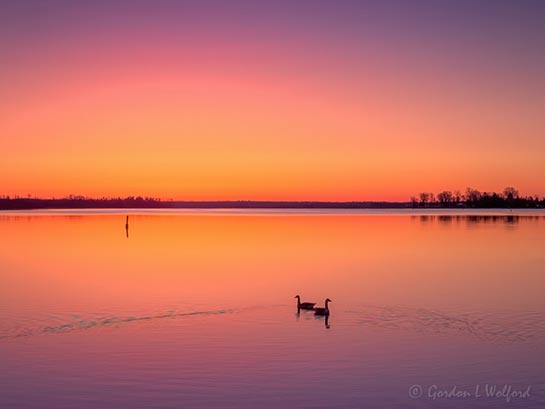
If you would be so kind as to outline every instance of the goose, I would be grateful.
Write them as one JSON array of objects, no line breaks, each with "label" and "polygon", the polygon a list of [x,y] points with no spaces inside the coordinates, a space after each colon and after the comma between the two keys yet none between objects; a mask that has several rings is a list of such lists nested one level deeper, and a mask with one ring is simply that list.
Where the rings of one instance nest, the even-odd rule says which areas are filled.
[{"label": "goose", "polygon": [[316,315],[328,316],[330,312],[328,307],[328,303],[331,302],[332,302],[328,297],[325,301],[325,308],[319,307],[314,308],[315,314]]},{"label": "goose", "polygon": [[309,310],[313,310],[316,303],[306,302],[301,303],[299,294],[294,297],[295,298],[297,299],[297,307],[298,309]]}]

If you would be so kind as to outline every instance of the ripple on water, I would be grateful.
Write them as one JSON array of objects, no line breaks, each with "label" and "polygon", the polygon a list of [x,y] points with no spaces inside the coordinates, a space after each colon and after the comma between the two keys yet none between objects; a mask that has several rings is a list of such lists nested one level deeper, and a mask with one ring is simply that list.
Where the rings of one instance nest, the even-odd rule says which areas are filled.
[{"label": "ripple on water", "polygon": [[543,315],[537,312],[456,312],[452,311],[410,307],[366,305],[360,310],[349,312],[355,315],[355,320],[359,323],[371,326],[392,329],[401,329],[418,332],[430,332],[442,334],[453,334],[466,335],[487,342],[523,342],[535,340],[545,335],[545,321]]},{"label": "ripple on water", "polygon": [[[430,333],[466,336],[486,342],[527,342],[542,338],[545,334],[545,320],[542,314],[533,311],[527,312],[500,312],[454,311],[401,306],[375,305],[365,305],[359,308],[337,313],[344,314],[343,320],[349,325],[363,325],[380,328],[409,331],[419,333]],[[83,318],[78,314],[68,314],[63,318],[57,314],[48,316],[43,322],[16,320],[11,328],[4,328],[0,334],[0,341],[44,334],[61,334],[76,331],[90,330],[103,327],[117,327],[127,324],[135,324],[152,321],[198,316],[233,314],[258,308],[273,309],[279,305],[271,306],[248,307],[235,309],[231,308],[180,312],[171,309],[163,313],[126,315],[122,316],[113,314]],[[276,314],[267,319],[275,320]]]}]

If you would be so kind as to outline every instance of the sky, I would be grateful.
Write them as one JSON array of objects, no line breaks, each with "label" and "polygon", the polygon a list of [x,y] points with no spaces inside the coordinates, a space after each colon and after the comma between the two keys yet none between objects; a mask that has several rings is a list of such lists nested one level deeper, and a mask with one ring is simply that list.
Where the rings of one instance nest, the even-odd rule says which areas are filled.
[{"label": "sky", "polygon": [[94,197],[138,195],[183,200],[405,200],[421,191],[462,190],[469,186],[485,191],[500,191],[506,186],[515,186],[524,194],[545,195],[545,2],[537,1],[224,1],[1,1],[0,5],[0,195],[59,197],[75,194]]}]

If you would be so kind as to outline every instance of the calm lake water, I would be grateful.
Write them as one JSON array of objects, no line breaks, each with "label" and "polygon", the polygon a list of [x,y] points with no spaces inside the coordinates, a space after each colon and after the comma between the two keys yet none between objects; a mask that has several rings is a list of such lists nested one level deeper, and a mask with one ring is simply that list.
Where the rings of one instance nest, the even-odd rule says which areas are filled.
[{"label": "calm lake water", "polygon": [[[495,408],[544,408],[545,398],[545,214],[537,212],[509,212],[321,211],[111,211],[0,212],[0,408]],[[333,300],[329,320],[296,310],[295,294],[322,305],[326,296]],[[125,230],[125,214],[130,214],[128,236]]]}]

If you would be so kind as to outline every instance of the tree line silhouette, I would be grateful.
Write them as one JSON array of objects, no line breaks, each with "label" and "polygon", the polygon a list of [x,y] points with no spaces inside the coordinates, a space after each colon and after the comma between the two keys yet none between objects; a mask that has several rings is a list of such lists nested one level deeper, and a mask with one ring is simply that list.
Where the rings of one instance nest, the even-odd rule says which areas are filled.
[{"label": "tree line silhouette", "polygon": [[541,208],[545,207],[545,198],[540,199],[538,196],[529,196],[525,197],[521,196],[516,188],[512,187],[506,187],[501,193],[493,192],[481,192],[476,189],[467,187],[465,193],[462,193],[458,190],[452,191],[445,190],[435,195],[430,192],[422,192],[415,196],[411,196],[410,201],[412,208],[423,208],[458,208],[462,207],[473,208]]},{"label": "tree line silhouette", "polygon": [[411,197],[409,202],[363,201],[340,202],[334,201],[255,201],[249,200],[227,201],[184,201],[164,200],[157,198],[140,196],[91,198],[79,195],[69,195],[68,197],[47,199],[28,196],[28,197],[0,195],[0,210],[62,209],[109,208],[161,208],[248,209],[351,209],[424,208],[545,208],[545,198],[540,199],[536,196],[521,197],[517,189],[508,186],[500,193],[481,192],[476,189],[468,188],[463,194],[459,191],[443,191],[437,194],[426,192]]},{"label": "tree line silhouette", "polygon": [[62,198],[53,198],[47,199],[28,196],[27,197],[0,195],[0,210],[23,210],[56,208],[61,209],[80,208],[161,208],[163,203],[161,199],[149,197],[133,196],[122,198],[113,198],[109,197],[95,198],[91,198],[79,195],[72,195]]},{"label": "tree line silhouette", "polygon": [[224,201],[185,201],[163,200],[151,197],[131,196],[124,198],[113,198],[105,197],[97,199],[78,195],[73,195],[63,198],[55,198],[47,199],[28,196],[27,197],[13,196],[14,197],[0,195],[0,210],[62,209],[77,209],[96,208],[100,209],[113,208],[163,208],[168,209],[176,208],[229,209],[357,209],[406,208],[408,202],[331,202],[309,201],[258,201],[246,200]]}]

